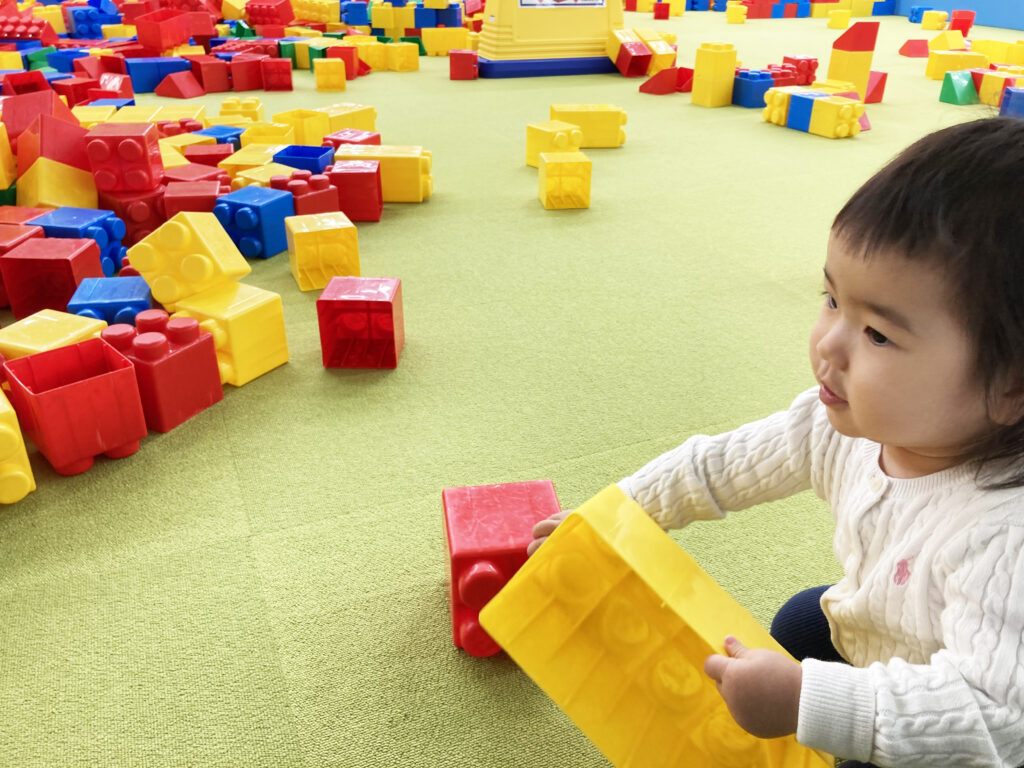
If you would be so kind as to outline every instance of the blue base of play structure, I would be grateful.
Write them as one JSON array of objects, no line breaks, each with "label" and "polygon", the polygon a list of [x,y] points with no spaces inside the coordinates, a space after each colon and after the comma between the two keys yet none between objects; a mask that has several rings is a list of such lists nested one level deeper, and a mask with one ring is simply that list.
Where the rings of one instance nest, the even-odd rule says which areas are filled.
[{"label": "blue base of play structure", "polygon": [[975,24],[987,26],[1017,29],[1024,29],[1024,3],[1020,0],[896,0],[896,13],[906,16],[914,5],[929,5],[935,10],[950,12],[955,9],[972,10],[976,12]]},{"label": "blue base of play structure", "polygon": [[478,64],[479,76],[483,78],[506,78],[548,76],[615,73],[618,71],[614,63],[607,57],[583,57],[577,58],[507,60],[491,60],[479,57]]}]

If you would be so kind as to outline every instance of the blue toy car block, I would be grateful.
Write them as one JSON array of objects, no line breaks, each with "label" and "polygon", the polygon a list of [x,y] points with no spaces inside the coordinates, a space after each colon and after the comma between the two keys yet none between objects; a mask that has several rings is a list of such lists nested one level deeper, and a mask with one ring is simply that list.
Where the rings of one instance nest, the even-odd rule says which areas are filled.
[{"label": "blue toy car block", "polygon": [[805,93],[791,93],[786,127],[808,132],[815,99],[826,97],[828,94],[817,92],[809,92]]},{"label": "blue toy car block", "polygon": [[933,10],[933,6],[927,5],[918,5],[916,6],[911,6],[908,16],[908,20],[912,23],[918,24],[922,23],[924,11]]},{"label": "blue toy car block", "polygon": [[344,22],[351,26],[364,26],[369,25],[370,21],[368,9],[368,3],[359,1],[357,2],[348,2],[342,4],[342,13]]},{"label": "blue toy car block", "polygon": [[765,108],[764,96],[768,89],[773,87],[774,81],[769,71],[751,71],[741,72],[735,77],[733,91],[732,104],[748,108]]},{"label": "blue toy car block", "polygon": [[478,72],[480,77],[489,78],[502,78],[615,73],[619,71],[610,57],[591,57],[556,59],[492,60],[482,58],[478,59]]},{"label": "blue toy car block", "polygon": [[108,98],[95,100],[89,102],[89,106],[113,106],[119,109],[125,106],[130,106],[135,105],[135,99],[117,98]]},{"label": "blue toy car block", "polygon": [[47,62],[49,66],[58,71],[69,73],[73,72],[73,59],[89,56],[87,52],[76,49],[64,49],[52,52],[47,55]]},{"label": "blue toy car block", "polygon": [[438,26],[437,17],[437,11],[434,9],[424,8],[418,5],[414,11],[414,19],[415,27],[421,29],[425,27],[431,28]]},{"label": "blue toy car block", "polygon": [[61,207],[29,220],[29,224],[42,227],[46,237],[69,238],[91,238],[99,245],[102,269],[106,276],[112,276],[121,268],[122,260],[126,250],[121,244],[127,230],[125,223],[109,210],[68,207]]},{"label": "blue toy car block", "polygon": [[101,320],[111,324],[123,323],[134,324],[136,315],[140,312],[154,307],[150,289],[144,278],[137,276],[121,277],[85,278],[78,286],[66,308],[69,313]]},{"label": "blue toy car block", "polygon": [[287,239],[284,218],[294,215],[294,201],[291,192],[254,186],[240,189],[219,197],[213,211],[217,219],[243,255],[247,258],[269,258],[287,249]]},{"label": "blue toy car block", "polygon": [[457,3],[453,3],[446,9],[440,9],[436,11],[436,21],[438,26],[442,26],[453,28],[457,28],[462,26],[462,6]]},{"label": "blue toy car block", "polygon": [[212,136],[217,143],[231,144],[236,151],[241,148],[240,141],[240,137],[245,129],[240,127],[222,125],[218,125],[203,129],[193,132],[197,135],[208,136]]},{"label": "blue toy car block", "polygon": [[300,145],[290,145],[274,154],[272,161],[295,168],[309,171],[314,174],[322,174],[329,165],[333,163],[334,153],[333,147],[319,147]]},{"label": "blue toy car block", "polygon": [[797,12],[796,14],[797,18],[806,18],[810,17],[811,11],[811,5],[810,0],[802,0],[797,3]]},{"label": "blue toy car block", "polygon": [[1024,87],[1007,87],[1004,92],[1003,98],[1001,102],[999,116],[1002,117],[1011,117],[1024,118]]}]

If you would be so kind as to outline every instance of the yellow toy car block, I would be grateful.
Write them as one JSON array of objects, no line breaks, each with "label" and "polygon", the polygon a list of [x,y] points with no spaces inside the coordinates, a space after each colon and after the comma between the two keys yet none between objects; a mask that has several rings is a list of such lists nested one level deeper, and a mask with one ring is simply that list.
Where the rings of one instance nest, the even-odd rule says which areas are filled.
[{"label": "yellow toy car block", "polygon": [[327,115],[329,120],[329,132],[332,133],[347,128],[369,131],[376,131],[375,123],[377,114],[374,107],[351,103],[338,103],[321,107],[315,109]]},{"label": "yellow toy car block", "polygon": [[287,362],[289,358],[281,298],[278,294],[240,282],[229,282],[191,296],[180,302],[173,317],[193,317],[199,322],[201,329],[213,335],[222,383],[239,387]]},{"label": "yellow toy car block", "polygon": [[37,488],[28,458],[27,452],[17,416],[6,395],[0,389],[0,504],[10,504],[19,501]]},{"label": "yellow toy car block", "polygon": [[162,165],[166,169],[184,166],[190,164],[181,151],[174,147],[169,145],[159,145]]},{"label": "yellow toy car block", "polygon": [[98,337],[107,325],[105,321],[50,309],[44,309],[0,329],[0,354],[9,360],[78,343],[85,340]]},{"label": "yellow toy car block", "polygon": [[16,159],[13,154],[8,136],[6,125],[0,122],[0,188],[7,189],[17,180],[17,166]]},{"label": "yellow toy car block", "polygon": [[431,153],[419,146],[369,145],[357,145],[343,144],[335,152],[335,162],[342,160],[378,160],[380,165],[383,202],[422,202],[431,196],[433,183],[431,174],[432,160]]},{"label": "yellow toy car block", "polygon": [[388,71],[419,71],[419,47],[413,42],[394,42],[385,45],[386,61]]},{"label": "yellow toy car block", "polygon": [[241,148],[254,144],[278,144],[287,145],[296,143],[296,132],[293,126],[283,123],[254,122],[247,125],[240,137]]},{"label": "yellow toy car block", "polygon": [[205,106],[201,105],[162,105],[153,118],[152,122],[167,121],[192,120],[198,121],[208,128],[207,121],[207,110]]},{"label": "yellow toy car block", "polygon": [[544,122],[528,124],[526,134],[526,165],[533,167],[539,166],[541,152],[573,152],[580,149],[583,141],[583,134],[578,125],[558,120],[553,120]]},{"label": "yellow toy car block", "polygon": [[469,30],[464,27],[453,27],[449,28],[439,27],[431,28],[423,27],[421,31],[421,39],[428,56],[447,56],[450,50],[466,50],[469,46]]},{"label": "yellow toy car block", "polygon": [[731,105],[737,58],[735,47],[729,43],[701,43],[696,52],[691,103],[707,107],[719,107]]},{"label": "yellow toy car block", "polygon": [[56,208],[65,206],[69,207],[96,208],[98,204],[98,196],[94,178],[90,172],[61,163],[45,157],[38,157],[26,171],[17,179],[16,190],[16,199],[19,206]]},{"label": "yellow toy car block", "polygon": [[219,116],[240,115],[249,119],[255,122],[262,122],[264,119],[264,108],[261,102],[258,98],[254,97],[238,98],[240,97],[228,97],[223,100],[220,107]]},{"label": "yellow toy car block", "polygon": [[229,178],[234,178],[239,172],[265,165],[273,161],[273,156],[288,145],[282,144],[270,144],[254,143],[244,147],[218,163],[219,167],[228,173]]},{"label": "yellow toy car block", "polygon": [[315,84],[317,91],[343,91],[347,89],[347,79],[344,59],[320,58],[313,61]]},{"label": "yellow toy car block", "polygon": [[945,30],[948,18],[948,13],[944,11],[928,10],[923,12],[921,26],[922,30]]},{"label": "yellow toy car block", "polygon": [[389,3],[374,3],[370,9],[371,13],[371,26],[377,28],[381,29],[395,26],[394,11],[393,6]]},{"label": "yellow toy car block", "polygon": [[622,126],[627,124],[627,113],[620,107],[609,104],[550,104],[549,118],[577,125],[583,133],[582,148],[615,147],[623,145],[627,137]]},{"label": "yellow toy car block", "polygon": [[538,196],[546,210],[587,208],[590,206],[592,162],[582,151],[574,152],[542,152],[539,159],[538,176]]},{"label": "yellow toy car block", "polygon": [[144,123],[155,122],[155,116],[161,107],[150,105],[130,105],[120,108],[109,122],[116,123]]},{"label": "yellow toy car block", "polygon": [[116,112],[117,108],[113,106],[99,106],[79,105],[72,108],[72,113],[79,122],[83,128],[90,129],[95,126],[102,123],[109,122]]},{"label": "yellow toy car block", "polygon": [[729,4],[726,8],[726,21],[730,24],[736,24],[745,23],[747,19],[748,9],[746,6],[735,4]]},{"label": "yellow toy car block", "polygon": [[848,51],[833,49],[830,58],[827,79],[852,82],[861,98],[865,98],[870,77],[871,65],[874,51]]},{"label": "yellow toy car block", "polygon": [[830,138],[849,138],[857,135],[861,129],[859,120],[864,113],[864,104],[858,100],[840,96],[829,96],[814,100],[808,133]]},{"label": "yellow toy car block", "polygon": [[296,109],[273,114],[274,123],[290,125],[295,129],[295,143],[302,145],[320,146],[324,137],[331,132],[329,119],[320,111],[306,109]]},{"label": "yellow toy car block", "polygon": [[851,11],[847,10],[834,10],[829,13],[827,26],[831,29],[846,29],[849,27],[851,18]]},{"label": "yellow toy car block", "polygon": [[271,162],[263,165],[240,171],[231,179],[231,189],[235,190],[248,186],[270,187],[270,178],[281,175],[290,177],[296,168],[277,163]]},{"label": "yellow toy car block", "polygon": [[290,270],[301,291],[322,290],[333,276],[360,276],[360,268],[357,229],[343,212],[325,213],[286,217],[285,223],[288,246]]},{"label": "yellow toy car block", "polygon": [[962,51],[966,50],[966,44],[962,32],[957,29],[942,32],[928,42],[929,50],[951,50]]},{"label": "yellow toy car block", "polygon": [[127,255],[131,264],[147,282],[154,298],[171,313],[181,300],[228,281],[237,280],[252,271],[240,252],[214,215],[206,212],[179,212],[127,251]]},{"label": "yellow toy car block", "polygon": [[749,613],[731,597],[633,501],[611,485],[571,514],[479,614],[480,624],[618,768],[831,768],[833,761],[821,753],[800,746],[793,737],[763,740],[750,735],[734,722],[712,680],[703,673],[703,660],[712,653],[724,654],[723,638],[732,633],[748,647],[786,653]]}]

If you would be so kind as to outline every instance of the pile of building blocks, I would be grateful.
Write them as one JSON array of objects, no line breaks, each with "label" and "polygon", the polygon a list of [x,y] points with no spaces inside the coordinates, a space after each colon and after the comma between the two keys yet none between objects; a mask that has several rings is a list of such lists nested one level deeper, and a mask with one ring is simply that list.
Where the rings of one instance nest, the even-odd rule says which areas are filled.
[{"label": "pile of building blocks", "polygon": [[[703,662],[711,653],[726,654],[722,643],[727,635],[737,635],[746,646],[787,654],[750,613],[734,600],[635,503],[612,485],[571,513],[479,612],[478,624],[586,734],[613,765],[623,768],[684,765],[705,768],[725,766],[764,766],[768,768],[825,768],[834,764],[833,758],[800,745],[794,737],[763,740],[746,733],[732,718],[713,680],[703,673]],[[462,544],[469,561],[458,570],[452,552],[453,616],[462,622],[455,629],[474,639],[471,609],[507,575],[506,563],[485,543],[471,539]],[[479,573],[480,585],[470,583],[468,611],[456,613],[462,578],[472,579]],[[512,517],[509,545],[519,544],[519,521]],[[543,510],[558,506],[549,500]]]},{"label": "pile of building blocks", "polygon": [[621,73],[627,77],[651,77],[664,70],[675,66],[676,58],[675,36],[670,33],[664,33],[648,29],[620,29],[610,31],[607,46],[607,55]]}]

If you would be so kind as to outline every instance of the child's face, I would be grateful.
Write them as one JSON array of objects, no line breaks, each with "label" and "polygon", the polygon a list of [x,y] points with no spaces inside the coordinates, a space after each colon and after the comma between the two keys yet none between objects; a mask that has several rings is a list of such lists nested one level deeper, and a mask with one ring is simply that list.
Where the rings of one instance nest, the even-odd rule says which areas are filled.
[{"label": "child's face", "polygon": [[898,255],[877,252],[868,261],[852,253],[844,241],[834,236],[830,240],[825,268],[825,295],[821,312],[811,334],[810,353],[812,365],[831,424],[843,435],[867,438],[883,445],[883,467],[889,474],[907,476],[925,475],[958,463],[968,446],[995,428],[987,414],[985,390],[975,371],[975,349],[958,317],[951,310],[954,299],[942,273],[933,267],[909,261]]}]

